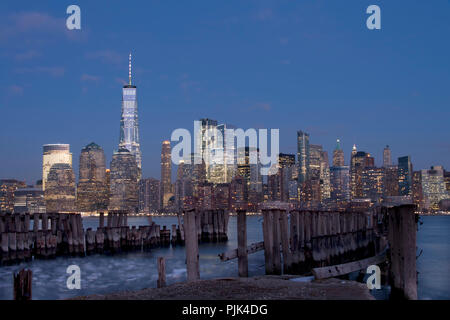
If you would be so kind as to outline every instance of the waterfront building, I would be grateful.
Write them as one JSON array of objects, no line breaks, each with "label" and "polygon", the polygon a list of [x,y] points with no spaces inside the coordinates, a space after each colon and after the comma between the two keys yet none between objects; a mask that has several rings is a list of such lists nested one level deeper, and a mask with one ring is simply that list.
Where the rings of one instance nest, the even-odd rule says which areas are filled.
[{"label": "waterfront building", "polygon": [[0,179],[0,212],[7,212],[11,213],[14,209],[15,195],[15,191],[21,188],[25,188],[27,184],[23,181],[19,181],[14,179]]},{"label": "waterfront building", "polygon": [[[247,202],[248,210],[256,210],[263,197],[262,190],[262,177],[260,171],[261,166],[259,160],[259,149],[252,147],[247,147],[243,148],[239,148],[237,151],[238,159],[242,159],[241,163],[238,162],[237,167],[237,174],[243,178],[245,182],[245,186],[244,197]],[[257,158],[257,163],[251,163],[252,158]]]},{"label": "waterfront building", "polygon": [[44,193],[46,212],[53,213],[57,212],[60,213],[72,213],[76,211],[76,193],[75,176],[71,166],[66,163],[56,163],[51,167],[47,177],[46,187]]},{"label": "waterfront building", "polygon": [[356,146],[354,146],[352,153],[350,171],[350,179],[351,199],[360,198],[364,198],[363,180],[363,169],[370,168],[374,167],[374,158],[368,153],[361,151],[356,151]]},{"label": "waterfront building", "polygon": [[241,208],[246,205],[247,200],[245,199],[245,195],[246,183],[243,177],[238,175],[234,177],[233,177],[232,181],[230,185],[230,210],[235,212],[237,209]]},{"label": "waterfront building", "polygon": [[141,155],[139,137],[138,112],[137,95],[137,87],[132,84],[131,69],[131,52],[129,58],[129,83],[122,88],[122,108],[120,124],[120,136],[119,149],[126,149],[134,156],[139,172],[139,179],[141,176]]},{"label": "waterfront building", "polygon": [[449,199],[450,197],[449,193],[447,192],[444,180],[444,171],[442,166],[432,166],[431,169],[427,169],[421,170],[422,183],[422,187],[425,203],[425,208],[431,211],[435,211],[439,210],[439,202],[445,199]]},{"label": "waterfront building", "polygon": [[158,212],[160,209],[160,183],[159,179],[149,178],[139,180],[139,212],[150,213]]},{"label": "waterfront building", "polygon": [[330,191],[331,199],[336,202],[345,202],[350,200],[350,189],[349,185],[350,183],[350,179],[349,166],[334,166],[330,168]]},{"label": "waterfront building", "polygon": [[412,176],[413,169],[411,161],[410,156],[405,156],[403,157],[399,157],[398,160],[398,175],[399,195],[402,196],[411,196]]},{"label": "waterfront building", "polygon": [[135,156],[128,150],[124,148],[120,148],[118,151],[114,152],[110,165],[110,199],[108,209],[111,210],[123,210],[129,213],[138,213],[138,193],[139,189],[138,185],[139,177],[139,169],[136,162]]},{"label": "waterfront building", "polygon": [[76,203],[78,212],[94,212],[107,210],[109,197],[109,189],[107,188],[106,175],[106,168],[104,151],[100,146],[94,143],[91,143],[82,149],[80,156],[79,167],[79,180],[77,188],[77,198]]},{"label": "waterfront building", "polygon": [[329,166],[328,152],[323,150],[320,154],[320,176],[319,174],[320,182],[320,196],[321,202],[325,201],[331,197],[330,167]]},{"label": "waterfront building", "polygon": [[380,202],[384,192],[383,182],[384,180],[384,172],[383,168],[371,167],[367,167],[362,170],[362,177],[363,197],[369,199],[374,202]]},{"label": "waterfront building", "polygon": [[42,172],[43,176],[42,181],[42,188],[45,192],[47,177],[51,167],[55,164],[60,163],[65,163],[72,167],[72,153],[70,153],[70,144],[47,144],[43,146],[43,163]]},{"label": "waterfront building", "polygon": [[41,188],[27,187],[18,189],[14,192],[14,213],[22,214],[27,213],[31,214],[38,213],[46,213],[46,207],[45,203],[44,192]]},{"label": "waterfront building", "polygon": [[173,189],[171,181],[171,175],[172,171],[171,162],[171,148],[170,141],[166,140],[162,142],[161,159],[161,200],[162,208],[167,208],[169,199],[173,196]]},{"label": "waterfront building", "polygon": [[384,193],[384,197],[394,197],[399,195],[399,191],[398,186],[399,188],[398,177],[398,167],[396,166],[391,165],[383,168],[384,170],[384,180],[383,184],[384,190],[383,195]]},{"label": "waterfront building", "polygon": [[417,206],[417,210],[421,212],[425,209],[425,204],[422,186],[422,176],[421,171],[415,171],[413,172],[412,181],[412,202]]}]

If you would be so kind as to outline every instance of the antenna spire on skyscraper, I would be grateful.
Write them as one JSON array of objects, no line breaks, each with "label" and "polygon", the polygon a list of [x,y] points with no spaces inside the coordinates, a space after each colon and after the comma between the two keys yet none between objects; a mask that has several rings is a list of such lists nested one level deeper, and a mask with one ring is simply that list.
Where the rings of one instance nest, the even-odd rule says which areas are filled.
[{"label": "antenna spire on skyscraper", "polygon": [[132,56],[130,52],[129,57],[129,83],[130,87],[132,83],[131,80],[131,69],[132,71],[131,67],[132,69],[131,60]]}]

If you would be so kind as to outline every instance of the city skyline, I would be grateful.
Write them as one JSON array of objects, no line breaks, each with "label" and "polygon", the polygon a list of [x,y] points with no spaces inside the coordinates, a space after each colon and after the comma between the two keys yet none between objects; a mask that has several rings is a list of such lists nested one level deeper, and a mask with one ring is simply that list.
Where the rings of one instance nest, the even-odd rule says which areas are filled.
[{"label": "city skyline", "polygon": [[[444,91],[444,85],[449,82],[448,44],[437,40],[447,33],[448,27],[442,15],[431,22],[432,13],[445,12],[449,5],[439,0],[433,9],[417,4],[410,4],[407,17],[394,15],[403,11],[400,4],[382,3],[384,25],[380,33],[372,33],[364,27],[364,4],[345,4],[344,13],[336,3],[320,6],[309,3],[294,4],[242,3],[243,13],[232,19],[236,12],[229,4],[197,4],[190,7],[180,4],[165,23],[156,14],[170,10],[163,5],[149,4],[148,8],[155,25],[155,30],[140,30],[136,21],[142,14],[127,6],[127,26],[139,35],[119,30],[121,26],[112,26],[103,41],[99,33],[105,18],[88,19],[79,33],[71,33],[64,29],[64,10],[30,2],[26,10],[14,8],[16,4],[1,4],[2,21],[13,26],[2,28],[1,38],[7,40],[8,46],[1,44],[5,74],[0,80],[3,90],[0,101],[3,115],[1,147],[3,151],[0,157],[0,177],[26,180],[30,185],[41,177],[41,150],[43,144],[62,143],[70,144],[74,156],[73,167],[77,171],[80,150],[93,141],[104,149],[107,165],[111,162],[113,150],[117,149],[118,123],[120,119],[120,89],[126,82],[128,52],[133,51],[135,71],[134,82],[138,86],[139,114],[143,177],[160,177],[160,144],[177,128],[191,128],[193,119],[212,118],[244,128],[280,128],[280,153],[296,154],[295,132],[301,130],[310,133],[311,144],[321,145],[330,155],[340,138],[347,166],[352,144],[374,156],[376,165],[381,167],[384,147],[389,144],[394,165],[398,157],[410,155],[414,170],[429,169],[432,165],[450,169],[450,136],[445,120],[448,114],[449,93]],[[253,36],[253,48],[248,48],[238,34],[242,28]],[[98,5],[81,2],[82,13],[92,17]],[[426,20],[417,25],[403,24],[418,17]],[[215,27],[209,31],[198,31],[199,27],[208,23]],[[176,30],[157,31],[173,22]],[[306,14],[322,18],[322,23],[314,23]],[[203,6],[210,18],[194,11]],[[119,5],[112,3],[111,10],[119,13]],[[24,25],[20,24],[24,17],[34,17]],[[191,48],[187,39],[191,39],[199,49]],[[137,40],[153,35],[148,43]],[[391,79],[386,79],[382,70],[389,71]],[[335,51],[335,58],[322,52]],[[26,47],[20,43],[21,39],[28,40]],[[235,49],[245,49],[236,56]],[[296,15],[305,21],[295,21]],[[183,10],[193,14],[184,16]],[[221,42],[214,38],[221,34]],[[344,80],[339,76],[348,72]],[[47,39],[49,33],[55,40]]]}]

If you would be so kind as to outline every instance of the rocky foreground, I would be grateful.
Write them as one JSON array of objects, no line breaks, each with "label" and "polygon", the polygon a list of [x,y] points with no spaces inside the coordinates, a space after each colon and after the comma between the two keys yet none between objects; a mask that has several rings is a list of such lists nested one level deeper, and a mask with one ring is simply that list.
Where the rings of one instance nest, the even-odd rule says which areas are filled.
[{"label": "rocky foreground", "polygon": [[210,280],[201,280],[189,283],[188,282],[178,283],[162,288],[152,288],[135,291],[127,291],[101,295],[96,295],[82,296],[75,299],[80,300],[373,300],[366,285],[354,281],[335,279],[330,279],[307,282],[298,282],[290,280],[299,276],[259,276],[250,278],[222,278]]}]

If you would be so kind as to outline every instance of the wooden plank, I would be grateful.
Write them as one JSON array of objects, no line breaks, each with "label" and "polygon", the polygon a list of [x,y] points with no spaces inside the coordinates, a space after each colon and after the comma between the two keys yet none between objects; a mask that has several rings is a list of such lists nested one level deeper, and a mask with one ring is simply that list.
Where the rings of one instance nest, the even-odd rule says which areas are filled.
[{"label": "wooden plank", "polygon": [[289,242],[289,236],[288,215],[288,211],[281,211],[280,214],[280,218],[279,222],[280,224],[281,240],[283,256],[283,272],[284,274],[288,274],[290,272],[292,264],[292,253],[290,249]]},{"label": "wooden plank", "polygon": [[313,268],[312,273],[316,279],[323,279],[335,277],[351,273],[356,271],[365,269],[371,265],[376,265],[382,263],[386,260],[386,255],[385,253],[378,256],[373,257],[361,260],[348,263],[331,266],[318,268]]},{"label": "wooden plank", "polygon": [[[238,249],[234,249],[220,254],[218,255],[221,261],[226,261],[238,258]],[[262,241],[260,242],[254,243],[248,246],[247,247],[247,255],[252,254],[258,251],[264,250],[264,242]]]},{"label": "wooden plank", "polygon": [[273,248],[272,243],[273,235],[272,230],[270,227],[272,223],[272,212],[269,210],[263,210],[263,236],[265,263],[265,273],[269,275],[273,273],[273,259],[272,250]]}]

